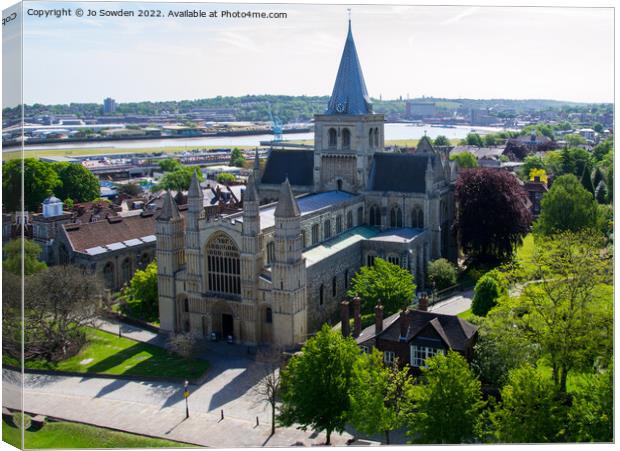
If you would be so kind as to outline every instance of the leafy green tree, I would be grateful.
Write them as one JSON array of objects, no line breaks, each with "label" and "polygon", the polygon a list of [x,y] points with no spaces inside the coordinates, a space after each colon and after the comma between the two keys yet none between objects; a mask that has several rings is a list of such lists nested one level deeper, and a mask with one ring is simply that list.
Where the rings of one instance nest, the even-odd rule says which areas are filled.
[{"label": "leafy green tree", "polygon": [[501,390],[501,405],[490,415],[496,440],[503,443],[544,443],[561,441],[564,437],[563,428],[566,422],[566,410],[562,405],[557,390],[552,381],[532,366],[527,365],[520,368],[510,371],[507,384]]},{"label": "leafy green tree", "polygon": [[223,184],[227,185],[236,181],[236,178],[234,174],[224,172],[222,173],[217,174],[216,179],[217,182]]},{"label": "leafy green tree", "polygon": [[484,135],[483,140],[483,144],[488,147],[492,146],[496,146],[498,143],[497,137],[496,135],[491,133],[492,134],[488,134]]},{"label": "leafy green tree", "polygon": [[371,312],[377,303],[382,302],[386,314],[392,314],[401,308],[406,306],[412,301],[416,286],[411,273],[405,269],[377,257],[372,266],[363,266],[358,273],[354,275],[348,295],[352,297],[356,295],[360,296],[362,300],[362,308],[364,312]]},{"label": "leafy green tree", "polygon": [[569,409],[569,429],[572,433],[572,439],[581,442],[613,442],[613,401],[614,397],[613,382],[613,365],[590,377],[583,379],[573,394],[572,403]]},{"label": "leafy green tree", "polygon": [[25,158],[23,161],[23,177],[24,187],[22,192],[22,160],[18,159],[3,162],[2,168],[3,206],[7,211],[21,211],[22,194],[24,199],[24,208],[28,211],[38,211],[44,199],[50,196],[62,183],[57,174],[53,169],[51,164],[45,163],[33,158]]},{"label": "leafy green tree", "polygon": [[566,134],[564,138],[567,143],[568,147],[576,147],[580,145],[580,144],[584,144],[587,142],[586,141],[581,135],[577,134]]},{"label": "leafy green tree", "polygon": [[63,163],[55,163],[53,167],[57,173],[62,185],[57,190],[56,194],[62,199],[68,198],[78,202],[88,202],[100,197],[100,188],[98,179],[92,172],[80,164],[61,162]]},{"label": "leafy green tree", "polygon": [[520,175],[523,180],[529,180],[530,172],[534,169],[541,169],[546,170],[545,164],[541,156],[535,155],[530,155],[525,158],[523,162],[523,166],[521,168]]},{"label": "leafy green tree", "polygon": [[592,155],[596,161],[600,161],[608,154],[613,150],[613,140],[614,139],[610,138],[605,140],[597,145],[592,149]]},{"label": "leafy green tree", "polygon": [[444,258],[440,258],[430,262],[427,269],[429,281],[433,284],[434,283],[436,289],[441,290],[455,285],[457,281],[457,269],[451,262]]},{"label": "leafy green tree", "polygon": [[592,194],[594,195],[594,191],[595,191],[590,171],[586,168],[583,173],[581,180],[582,185]]},{"label": "leafy green tree", "polygon": [[595,123],[593,127],[593,130],[598,133],[601,133],[603,130],[603,125],[600,123]]},{"label": "leafy green tree", "polygon": [[450,160],[457,162],[460,168],[473,168],[478,167],[478,163],[476,157],[470,152],[461,152],[450,155]]},{"label": "leafy green tree", "polygon": [[406,404],[406,395],[411,389],[413,384],[408,365],[401,370],[396,362],[390,366],[386,366],[383,362],[383,355],[374,347],[372,353],[362,354],[353,366],[353,383],[351,393],[351,407],[350,420],[356,429],[366,434],[385,433],[386,444],[390,444],[390,432],[404,426],[407,411]]},{"label": "leafy green tree", "polygon": [[607,184],[602,180],[601,179],[596,187],[595,194],[596,201],[600,204],[604,204],[607,203],[608,193]]},{"label": "leafy green tree", "polygon": [[425,383],[417,385],[412,389],[409,396],[412,402],[411,411],[408,420],[408,433],[414,443],[433,444],[431,443],[449,444],[468,443],[473,441],[480,411],[484,405],[481,396],[481,385],[479,380],[475,378],[470,369],[466,360],[459,354],[450,350],[447,355],[439,354],[431,358],[426,359],[427,368],[422,368],[422,375]]},{"label": "leafy green tree", "polygon": [[433,144],[435,146],[450,146],[451,144],[449,140],[446,136],[442,135],[439,135],[434,139]]},{"label": "leafy green tree", "polygon": [[164,172],[173,172],[182,168],[183,166],[178,160],[170,158],[169,158],[159,161],[159,163],[160,169]]},{"label": "leafy green tree", "polygon": [[592,180],[593,186],[597,187],[599,183],[605,179],[604,175],[600,168],[596,167],[594,171],[594,174]]},{"label": "leafy green tree", "polygon": [[119,194],[125,194],[133,197],[138,195],[142,192],[142,188],[139,184],[131,182],[130,183],[126,183],[117,185],[117,190]]},{"label": "leafy green tree", "polygon": [[158,189],[168,189],[178,191],[184,191],[188,190],[191,182],[192,175],[196,172],[199,180],[202,181],[203,177],[199,167],[182,166],[184,167],[173,171],[164,173],[160,181],[157,185]]},{"label": "leafy green tree", "polygon": [[503,296],[507,295],[507,282],[505,276],[497,270],[492,270],[483,275],[477,282],[474,291],[474,295],[471,308],[473,313],[478,316],[486,316],[489,311],[496,305],[499,298]]},{"label": "leafy green tree", "polygon": [[156,261],[153,261],[143,270],[138,269],[134,274],[129,284],[122,291],[122,298],[126,305],[127,313],[134,317],[147,321],[153,321],[159,318],[158,303],[157,266]]},{"label": "leafy green tree", "polygon": [[306,342],[300,354],[293,356],[282,372],[281,388],[282,392],[282,404],[278,420],[281,425],[288,426],[299,424],[301,429],[305,431],[309,427],[317,431],[325,430],[327,437],[326,445],[330,444],[331,432],[343,432],[349,414],[353,367],[360,354],[358,346],[352,338],[343,336],[339,331],[332,330],[326,323],[317,334]]},{"label": "leafy green tree", "polygon": [[231,153],[230,158],[230,165],[233,166],[239,167],[243,167],[245,162],[245,158],[242,152],[239,148],[234,148]]},{"label": "leafy green tree", "polygon": [[483,143],[482,139],[479,134],[475,133],[468,133],[464,141],[466,145],[474,146],[479,147],[483,147]]},{"label": "leafy green tree", "polygon": [[[3,263],[4,269],[16,275],[21,275],[21,264],[23,255],[24,265],[24,274],[27,275],[33,274],[47,268],[46,263],[38,259],[41,254],[42,248],[38,244],[30,240],[24,240],[20,239],[12,240],[3,246],[3,256],[5,259]],[[22,253],[22,242],[23,244],[23,254]]]},{"label": "leafy green tree", "polygon": [[589,152],[582,148],[569,148],[561,150],[561,173],[555,173],[556,176],[567,174],[573,174],[578,177],[581,177],[586,170],[591,172],[592,166],[592,158]]},{"label": "leafy green tree", "polygon": [[548,193],[544,194],[541,204],[541,213],[535,224],[535,232],[539,234],[550,235],[557,232],[568,231],[576,232],[582,229],[595,227],[597,219],[597,205],[593,195],[587,191],[575,176],[570,173],[557,178]]},{"label": "leafy green tree", "polygon": [[562,151],[547,151],[543,158],[544,167],[547,172],[556,175],[554,176],[559,176],[563,174],[563,166]]},{"label": "leafy green tree", "polygon": [[66,198],[63,202],[65,210],[66,209],[70,209],[74,208],[75,204],[74,200],[70,198]]}]

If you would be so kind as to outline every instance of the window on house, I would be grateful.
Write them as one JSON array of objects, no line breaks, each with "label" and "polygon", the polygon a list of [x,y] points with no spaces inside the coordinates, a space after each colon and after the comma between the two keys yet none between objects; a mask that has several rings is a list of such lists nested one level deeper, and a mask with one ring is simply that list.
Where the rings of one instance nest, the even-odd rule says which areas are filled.
[{"label": "window on house", "polygon": [[353,216],[352,211],[348,211],[347,214],[347,228],[349,229],[353,227]]},{"label": "window on house", "polygon": [[342,148],[345,149],[349,149],[351,145],[351,132],[346,127],[342,132]]},{"label": "window on house", "polygon": [[326,240],[330,238],[331,236],[331,222],[330,220],[326,220],[324,223],[324,240]]},{"label": "window on house", "polygon": [[328,132],[328,146],[331,148],[335,148],[337,145],[337,133],[335,129],[334,128],[330,128]]},{"label": "window on house", "polygon": [[423,346],[413,345],[411,347],[411,362],[410,362],[413,367],[420,367],[424,368],[427,367],[425,360],[440,353],[444,354],[444,350],[442,349]]},{"label": "window on house", "polygon": [[267,264],[272,264],[275,260],[275,242],[272,241],[267,244]]},{"label": "window on house", "polygon": [[369,353],[370,351],[368,346],[363,346],[359,347],[361,348],[362,353]]},{"label": "window on house", "polygon": [[336,218],[336,234],[340,234],[342,231],[342,216],[340,215],[339,214]]},{"label": "window on house", "polygon": [[395,357],[395,353],[392,351],[385,351],[384,353],[383,360],[385,364],[389,365],[393,364]]},{"label": "window on house", "polygon": [[390,227],[402,227],[402,213],[400,207],[396,206],[393,206],[390,212]]},{"label": "window on house", "polygon": [[318,243],[319,239],[319,224],[314,224],[312,227],[311,231],[312,237],[312,245],[314,245]]}]

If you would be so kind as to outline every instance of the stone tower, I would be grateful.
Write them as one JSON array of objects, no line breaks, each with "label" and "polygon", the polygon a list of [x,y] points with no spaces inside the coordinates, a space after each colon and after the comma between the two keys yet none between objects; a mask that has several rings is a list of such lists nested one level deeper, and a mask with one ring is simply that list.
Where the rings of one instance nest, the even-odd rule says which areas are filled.
[{"label": "stone tower", "polygon": [[368,95],[349,20],[349,28],[334,87],[326,112],[315,116],[314,191],[322,191],[336,189],[357,192],[366,189],[372,158],[375,152],[384,149],[384,115],[373,113],[371,100]]},{"label": "stone tower", "polygon": [[261,238],[260,229],[259,201],[254,174],[252,173],[249,177],[243,196],[243,217],[242,240],[242,248],[240,256],[241,262],[241,295],[244,300],[256,301],[258,296],[257,291],[257,276],[260,272],[263,266],[263,254],[261,250],[260,239]]},{"label": "stone tower", "polygon": [[306,283],[305,260],[301,254],[303,249],[299,208],[293,194],[287,177],[281,186],[278,204],[274,212],[275,220],[275,258],[272,271],[273,297],[273,341],[275,346],[291,347],[305,340],[307,332]]},{"label": "stone tower", "polygon": [[183,219],[169,190],[164,196],[162,209],[156,221],[156,254],[158,270],[158,285],[160,326],[163,331],[171,332],[180,330],[181,326],[177,320],[177,315],[175,275],[184,263],[184,242]]},{"label": "stone tower", "polygon": [[188,206],[185,224],[185,248],[187,267],[187,290],[191,292],[200,292],[201,288],[202,260],[201,256],[200,235],[200,225],[201,221],[204,217],[204,196],[196,172],[193,173],[188,193]]}]

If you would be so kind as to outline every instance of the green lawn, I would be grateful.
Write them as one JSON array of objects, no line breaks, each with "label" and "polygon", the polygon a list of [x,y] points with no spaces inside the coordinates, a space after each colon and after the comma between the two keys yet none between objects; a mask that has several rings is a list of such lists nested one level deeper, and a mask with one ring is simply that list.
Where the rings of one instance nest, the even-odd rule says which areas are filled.
[{"label": "green lawn", "polygon": [[[29,430],[25,431],[25,448],[33,449],[50,448],[60,449],[75,448],[142,448],[169,447],[176,448],[194,446],[183,443],[153,438],[76,423],[66,422],[51,422],[44,425],[42,429],[35,432]],[[21,435],[19,429],[3,420],[2,425],[2,440],[16,447],[21,449]]]},{"label": "green lawn", "polygon": [[126,338],[120,338],[116,335],[92,328],[86,328],[88,342],[78,354],[70,358],[52,365],[48,363],[34,362],[26,362],[26,368],[41,368],[73,372],[117,375],[152,376],[173,378],[192,379],[202,376],[210,364],[206,360],[198,359],[185,359],[156,346],[134,341]]}]

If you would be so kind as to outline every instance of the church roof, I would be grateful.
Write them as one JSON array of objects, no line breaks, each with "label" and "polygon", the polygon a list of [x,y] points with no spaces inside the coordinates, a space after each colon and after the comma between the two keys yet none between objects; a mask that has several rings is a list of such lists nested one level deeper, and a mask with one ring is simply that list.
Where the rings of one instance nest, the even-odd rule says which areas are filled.
[{"label": "church roof", "polygon": [[327,107],[326,114],[336,114],[363,115],[372,113],[372,104],[368,95],[363,75],[351,29],[351,21],[349,20],[348,34],[346,40],[332,94]]},{"label": "church roof", "polygon": [[283,183],[282,183],[278,201],[274,214],[275,217],[285,218],[296,217],[300,216],[300,211],[296,200],[293,194],[289,180],[287,177]]},{"label": "church roof", "polygon": [[264,184],[281,184],[287,176],[292,185],[299,186],[308,186],[313,185],[313,176],[314,154],[312,150],[272,150],[269,155],[261,181]]},{"label": "church roof", "polygon": [[438,158],[434,155],[426,154],[405,154],[383,153],[375,153],[374,158],[373,166],[371,170],[369,189],[372,191],[390,191],[416,193],[424,193],[426,190],[425,173],[429,159]]}]

